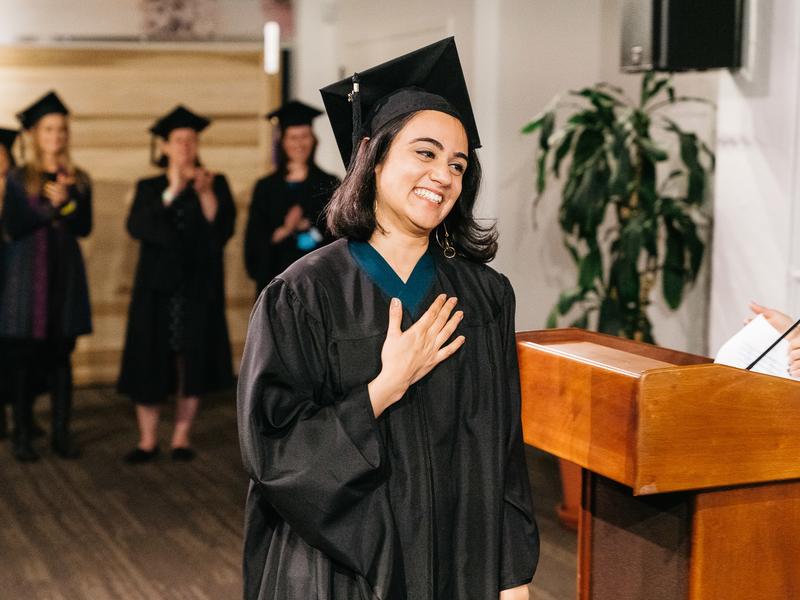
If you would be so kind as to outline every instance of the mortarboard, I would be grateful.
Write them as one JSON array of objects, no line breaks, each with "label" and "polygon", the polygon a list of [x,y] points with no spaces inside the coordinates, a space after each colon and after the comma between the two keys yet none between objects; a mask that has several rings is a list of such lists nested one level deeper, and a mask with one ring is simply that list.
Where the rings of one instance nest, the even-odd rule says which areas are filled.
[{"label": "mortarboard", "polygon": [[450,37],[354,75],[320,90],[344,163],[348,165],[355,147],[360,139],[367,136],[394,118],[421,110],[435,110],[456,116],[464,125],[471,148],[480,148],[480,141],[454,38]]},{"label": "mortarboard", "polygon": [[19,132],[15,130],[0,128],[0,145],[4,146],[10,152]]},{"label": "mortarboard", "polygon": [[0,145],[4,146],[7,150],[10,161],[12,166],[15,166],[16,162],[12,150],[13,145],[19,133],[17,130],[15,130],[0,128]]},{"label": "mortarboard", "polygon": [[24,110],[20,112],[16,115],[24,130],[30,130],[42,117],[53,113],[66,115],[70,112],[55,92],[51,91]]},{"label": "mortarboard", "polygon": [[279,126],[283,129],[291,126],[306,125],[311,125],[313,119],[323,114],[323,112],[302,102],[292,100],[284,104],[279,108],[267,114],[266,118],[273,121],[277,120]]},{"label": "mortarboard", "polygon": [[156,150],[155,138],[160,137],[166,140],[174,129],[183,128],[189,128],[194,130],[199,133],[208,127],[212,123],[210,119],[198,115],[182,105],[178,105],[174,109],[164,116],[156,121],[149,130],[151,134],[151,161],[158,166],[163,161],[155,158]]},{"label": "mortarboard", "polygon": [[178,128],[189,128],[199,132],[203,131],[211,122],[210,120],[194,113],[182,105],[178,105],[170,112],[158,120],[149,130],[151,134],[167,139],[171,131]]}]

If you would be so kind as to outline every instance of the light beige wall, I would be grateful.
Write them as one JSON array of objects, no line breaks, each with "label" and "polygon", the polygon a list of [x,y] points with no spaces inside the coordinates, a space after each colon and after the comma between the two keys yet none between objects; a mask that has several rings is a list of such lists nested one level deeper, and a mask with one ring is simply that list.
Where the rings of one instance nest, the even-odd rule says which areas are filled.
[{"label": "light beige wall", "polygon": [[[60,37],[99,38],[121,37],[135,38],[143,32],[142,0],[73,0],[66,2],[62,0],[0,0],[0,43],[17,43],[23,39],[46,40]],[[260,0],[204,0],[212,10],[214,34],[219,37],[232,37],[259,40],[262,34],[263,14]]]},{"label": "light beige wall", "polygon": [[232,50],[210,45],[160,46],[157,50],[126,48],[7,48],[0,56],[0,125],[14,123],[13,114],[50,89],[56,89],[72,111],[72,140],[74,160],[94,178],[95,230],[82,244],[87,263],[95,328],[94,334],[80,339],[74,359],[76,383],[107,383],[116,380],[138,247],[126,232],[124,224],[136,179],[158,172],[149,166],[149,125],[179,102],[215,120],[202,138],[201,157],[210,170],[227,174],[238,208],[236,234],[226,248],[226,273],[227,315],[237,368],[255,288],[243,271],[242,237],[252,184],[266,169],[268,124],[261,118],[275,83],[267,81],[262,71],[260,48]]}]

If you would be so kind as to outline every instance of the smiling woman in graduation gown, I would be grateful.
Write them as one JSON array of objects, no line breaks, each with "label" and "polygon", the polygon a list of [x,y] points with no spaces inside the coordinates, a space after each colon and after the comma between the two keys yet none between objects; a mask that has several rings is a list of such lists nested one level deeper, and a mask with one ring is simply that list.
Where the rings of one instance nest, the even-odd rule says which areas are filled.
[{"label": "smiling woman in graduation gown", "polygon": [[[239,380],[238,415],[242,457],[251,479],[246,518],[244,574],[246,599],[474,600],[525,598],[539,556],[521,433],[519,379],[515,345],[513,291],[507,279],[484,264],[496,251],[494,230],[479,228],[471,216],[481,172],[474,151],[479,142],[452,38],[361,73],[361,103],[368,120],[356,138],[371,137],[361,144],[341,188],[333,196],[329,224],[345,237],[295,263],[265,288],[252,313]],[[401,277],[384,255],[396,224],[409,215],[423,223],[417,263]],[[397,344],[434,335],[434,367],[417,370],[396,395],[386,394],[384,374],[416,359]],[[351,158],[349,79],[322,90],[345,163]],[[393,177],[396,186],[375,202],[374,191]],[[448,178],[464,178],[459,197]],[[413,192],[402,184],[414,181]]]},{"label": "smiling woman in graduation gown", "polygon": [[245,235],[244,255],[247,272],[256,283],[257,294],[276,276],[301,257],[331,241],[321,215],[339,181],[336,177],[320,169],[314,161],[317,143],[312,128],[312,120],[323,113],[299,101],[291,101],[266,116],[280,127],[276,170],[258,181],[254,187]]}]

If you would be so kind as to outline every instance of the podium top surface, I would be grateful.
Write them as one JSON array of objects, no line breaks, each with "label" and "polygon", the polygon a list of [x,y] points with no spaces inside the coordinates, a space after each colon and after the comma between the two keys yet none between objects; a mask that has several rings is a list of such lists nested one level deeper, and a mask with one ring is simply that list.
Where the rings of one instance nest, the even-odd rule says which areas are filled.
[{"label": "podium top surface", "polygon": [[601,368],[616,370],[627,375],[636,376],[647,370],[674,366],[672,363],[644,356],[585,340],[570,341],[541,344],[554,353],[558,353],[572,360],[597,366]]},{"label": "podium top surface", "polygon": [[574,329],[518,332],[517,343],[521,379],[523,430],[525,442],[631,487],[637,495],[796,479],[800,477],[800,382],[713,364],[709,358],[597,333]]}]

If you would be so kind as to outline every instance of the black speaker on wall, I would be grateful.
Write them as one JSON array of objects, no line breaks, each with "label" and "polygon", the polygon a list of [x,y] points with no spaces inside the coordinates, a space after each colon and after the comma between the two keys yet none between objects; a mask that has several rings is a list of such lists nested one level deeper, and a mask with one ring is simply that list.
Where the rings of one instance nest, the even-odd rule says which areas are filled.
[{"label": "black speaker on wall", "polygon": [[741,68],[744,0],[624,0],[623,9],[622,52],[621,60],[622,70],[632,72],[648,70],[669,71],[701,70],[723,68],[735,69]]}]

